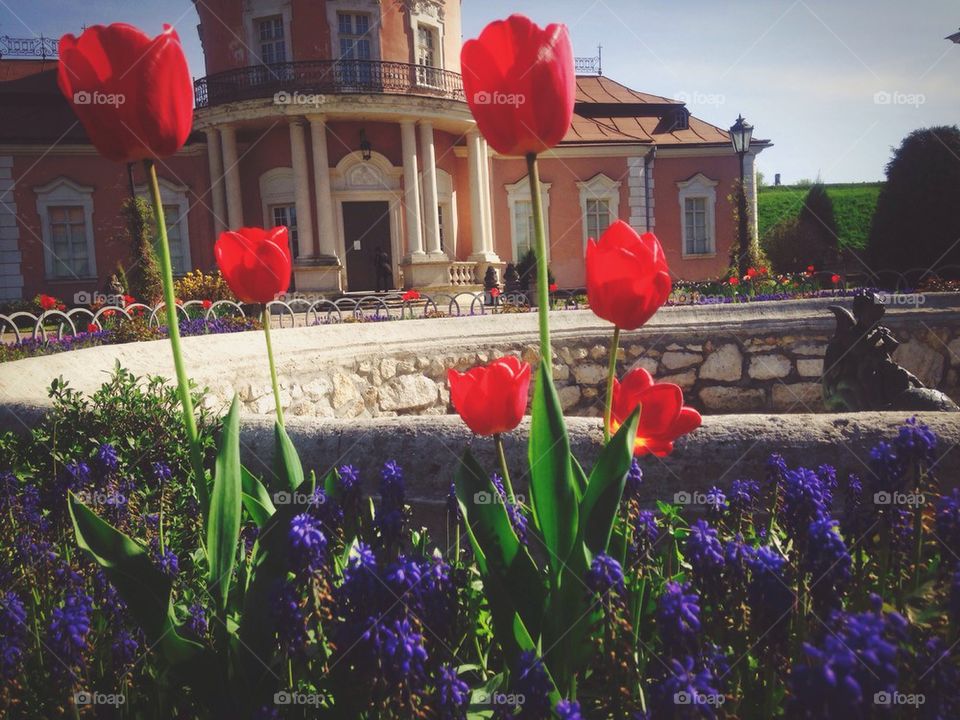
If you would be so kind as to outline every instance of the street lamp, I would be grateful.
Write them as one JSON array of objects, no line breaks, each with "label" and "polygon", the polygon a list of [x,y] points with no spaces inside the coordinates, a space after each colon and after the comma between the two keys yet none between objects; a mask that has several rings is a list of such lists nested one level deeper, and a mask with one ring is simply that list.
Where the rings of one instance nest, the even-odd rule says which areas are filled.
[{"label": "street lamp", "polygon": [[954,43],[960,44],[960,31],[946,37],[945,39],[952,41]]},{"label": "street lamp", "polygon": [[371,144],[368,140],[364,129],[360,129],[360,148],[363,161],[370,161],[372,156],[372,148]]},{"label": "street lamp", "polygon": [[739,114],[737,120],[729,131],[732,145],[739,158],[740,168],[740,186],[738,196],[739,248],[737,265],[739,278],[747,273],[750,255],[750,240],[748,232],[746,194],[745,183],[745,165],[744,158],[749,149],[754,127],[743,119]]}]

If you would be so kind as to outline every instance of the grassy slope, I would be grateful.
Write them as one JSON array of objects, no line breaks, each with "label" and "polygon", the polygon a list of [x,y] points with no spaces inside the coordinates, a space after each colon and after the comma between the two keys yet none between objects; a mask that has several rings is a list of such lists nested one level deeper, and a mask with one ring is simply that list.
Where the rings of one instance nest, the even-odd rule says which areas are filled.
[{"label": "grassy slope", "polygon": [[[857,248],[865,246],[870,227],[871,218],[874,212],[882,183],[860,183],[856,184],[827,184],[827,192],[833,202],[839,237],[841,245]],[[803,187],[782,186],[761,188],[758,198],[758,215],[759,231],[761,236],[778,222],[789,217],[798,215],[809,188]]]}]

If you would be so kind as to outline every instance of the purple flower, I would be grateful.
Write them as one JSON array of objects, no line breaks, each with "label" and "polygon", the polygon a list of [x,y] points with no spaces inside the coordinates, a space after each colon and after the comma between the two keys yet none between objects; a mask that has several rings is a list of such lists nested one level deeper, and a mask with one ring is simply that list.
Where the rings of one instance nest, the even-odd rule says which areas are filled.
[{"label": "purple flower", "polygon": [[58,659],[51,665],[59,675],[68,670],[72,675],[85,667],[85,654],[89,648],[88,639],[91,625],[92,597],[83,593],[70,592],[66,596],[62,605],[53,608],[48,629],[47,647]]},{"label": "purple flower", "polygon": [[604,595],[611,591],[623,592],[624,586],[624,577],[622,569],[618,561],[605,553],[600,552],[594,557],[585,578],[586,585],[593,594]]},{"label": "purple flower", "polygon": [[206,637],[208,630],[208,623],[205,609],[200,603],[194,602],[188,609],[188,615],[185,623],[185,627],[190,635],[197,640],[202,640]]},{"label": "purple flower", "polygon": [[785,472],[783,487],[783,516],[788,532],[797,544],[804,544],[807,530],[812,522],[825,518],[829,513],[832,497],[830,490],[814,472],[804,468]]},{"label": "purple flower", "polygon": [[428,656],[425,648],[423,635],[415,630],[407,618],[394,621],[390,626],[378,626],[379,634],[378,643],[380,651],[381,668],[391,681],[412,683],[415,687],[425,678],[425,665]]},{"label": "purple flower", "polygon": [[179,560],[177,554],[168,548],[162,552],[156,551],[154,555],[154,560],[163,574],[171,579],[175,579],[179,573]]},{"label": "purple flower", "polygon": [[122,627],[115,635],[111,644],[111,655],[115,668],[125,668],[131,665],[137,660],[140,644],[134,634]]},{"label": "purple flower", "polygon": [[162,461],[152,462],[152,470],[154,478],[158,484],[163,485],[169,482],[172,477],[172,471],[169,465]]},{"label": "purple flower", "polygon": [[656,512],[649,510],[640,510],[636,515],[633,525],[633,535],[630,549],[633,562],[638,562],[650,552],[658,541],[660,531]]},{"label": "purple flower", "polygon": [[719,591],[718,583],[724,564],[723,548],[718,538],[717,530],[711,527],[708,522],[702,519],[698,519],[689,527],[689,533],[684,546],[684,557],[692,565],[694,578],[701,591],[709,590],[714,592]]},{"label": "purple flower", "polygon": [[682,586],[674,581],[668,581],[658,601],[656,624],[662,642],[667,654],[674,656],[694,649],[696,645],[696,637],[701,628],[699,598],[697,594],[689,591],[689,585]]},{"label": "purple flower", "polygon": [[300,603],[300,597],[294,582],[283,580],[277,584],[271,596],[270,615],[276,629],[281,648],[288,656],[297,656],[302,655],[306,648],[308,640],[308,634],[306,626],[306,618]]},{"label": "purple flower", "polygon": [[302,575],[307,575],[316,571],[322,567],[327,546],[327,539],[321,529],[319,522],[308,513],[302,513],[291,519],[287,538],[291,564],[295,573]]},{"label": "purple flower", "polygon": [[531,720],[549,717],[552,704],[548,696],[552,690],[552,685],[541,660],[533,651],[525,651],[520,654],[516,671],[512,676],[510,687],[513,694],[523,696],[524,700],[519,712],[515,717]]},{"label": "purple flower", "polygon": [[23,658],[27,633],[27,614],[23,604],[16,593],[11,590],[0,593],[0,677],[10,681],[18,674]]},{"label": "purple flower", "polygon": [[[689,655],[679,658],[671,658],[667,660],[667,667],[661,680],[655,684],[652,694],[652,718],[691,717],[714,718],[720,692],[715,686],[715,679],[709,669],[699,665],[694,657]],[[691,711],[681,715],[682,710]]]},{"label": "purple flower", "polygon": [[935,528],[937,537],[950,551],[940,554],[945,564],[952,566],[957,563],[957,555],[960,555],[960,489],[954,488],[949,495],[942,496],[937,502],[935,512]]},{"label": "purple flower", "polygon": [[729,503],[725,494],[722,490],[714,486],[707,491],[706,498],[706,513],[708,517],[715,521],[720,519],[725,511],[729,508]]},{"label": "purple flower", "polygon": [[436,680],[437,704],[440,714],[440,720],[463,720],[466,716],[466,709],[469,704],[470,696],[470,689],[468,684],[459,678],[456,669],[446,664],[440,667]]},{"label": "purple flower", "polygon": [[810,590],[816,612],[821,615],[826,615],[829,610],[839,608],[842,604],[842,598],[851,577],[851,559],[843,540],[836,531],[837,521],[825,519],[812,522],[809,529],[806,551],[801,559],[801,569],[812,576]]},{"label": "purple flower", "polygon": [[518,539],[522,545],[527,546],[528,542],[528,520],[520,506],[514,503],[506,502],[505,506],[511,525]]},{"label": "purple flower", "polygon": [[730,512],[738,519],[742,519],[744,515],[752,514],[757,508],[760,492],[760,484],[753,480],[734,480],[730,485],[728,498],[729,508]]},{"label": "purple flower", "polygon": [[631,462],[630,468],[626,477],[625,485],[623,495],[623,502],[628,502],[637,498],[639,495],[643,479],[643,474],[642,469],[635,457]]},{"label": "purple flower", "polygon": [[937,435],[915,417],[906,420],[905,425],[900,427],[898,435],[894,442],[897,456],[906,467],[915,467],[921,470],[926,470],[936,462]]},{"label": "purple flower", "polygon": [[750,548],[744,543],[742,535],[738,533],[735,537],[728,541],[724,545],[724,553],[725,575],[738,584],[746,578],[747,562],[750,557]]},{"label": "purple flower", "polygon": [[96,453],[96,461],[105,474],[111,474],[118,469],[119,463],[115,447],[110,443],[101,444]]},{"label": "purple flower", "polygon": [[559,720],[583,720],[579,703],[575,701],[565,700],[561,700],[557,705],[555,710]]},{"label": "purple flower", "polygon": [[787,581],[785,570],[786,561],[784,557],[768,546],[761,546],[753,552],[748,564],[751,574],[747,587],[747,597],[751,612],[751,626],[760,643],[770,648],[779,648],[786,639],[788,624],[788,618],[794,602],[794,594]]}]

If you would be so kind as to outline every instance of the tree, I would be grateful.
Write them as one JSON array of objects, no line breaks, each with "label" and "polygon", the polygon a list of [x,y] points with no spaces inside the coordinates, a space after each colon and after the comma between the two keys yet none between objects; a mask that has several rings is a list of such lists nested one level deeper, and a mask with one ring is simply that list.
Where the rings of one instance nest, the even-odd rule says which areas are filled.
[{"label": "tree", "polygon": [[823,183],[818,181],[811,186],[805,198],[803,206],[800,211],[798,225],[801,247],[805,249],[807,260],[806,264],[821,268],[834,266],[839,261],[839,251],[837,227],[832,200]]},{"label": "tree", "polygon": [[960,179],[960,129],[956,126],[939,126],[914,131],[905,138],[886,167],[886,182],[880,193],[869,236],[867,253],[871,269],[876,272],[891,271],[906,272],[915,270],[918,277],[931,268],[942,276],[957,277],[960,273]]},{"label": "tree", "polygon": [[153,242],[155,232],[153,228],[153,216],[150,206],[140,197],[126,200],[121,208],[126,223],[125,232],[130,240],[132,264],[127,272],[128,290],[138,301],[153,305],[161,301],[163,292],[160,270]]}]

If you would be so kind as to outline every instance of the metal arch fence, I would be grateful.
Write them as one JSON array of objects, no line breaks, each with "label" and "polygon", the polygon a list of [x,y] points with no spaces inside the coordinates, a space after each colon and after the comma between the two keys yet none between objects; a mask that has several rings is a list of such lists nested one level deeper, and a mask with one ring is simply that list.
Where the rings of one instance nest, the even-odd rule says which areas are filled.
[{"label": "metal arch fence", "polygon": [[[526,293],[505,293],[495,296],[483,291],[404,294],[395,292],[364,295],[347,295],[334,299],[293,296],[272,301],[267,306],[275,326],[282,328],[315,326],[356,322],[371,322],[470,316],[529,311],[534,309]],[[19,343],[29,339],[46,343],[52,336],[59,339],[104,331],[134,319],[145,320],[149,327],[157,328],[166,326],[165,304],[161,302],[153,306],[137,302],[125,306],[105,305],[95,309],[80,306],[69,310],[50,309],[38,314],[24,311],[0,315],[0,343]],[[245,319],[258,315],[260,309],[230,300],[219,300],[212,303],[192,299],[175,307],[181,321],[203,319],[210,322],[229,315]],[[553,308],[559,310],[580,309],[582,291],[559,290],[551,293]]]}]

